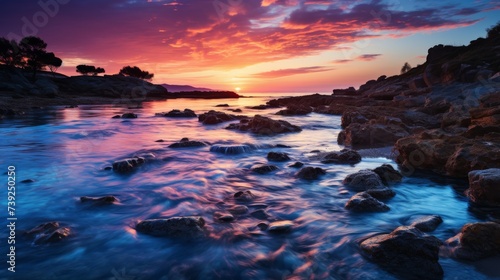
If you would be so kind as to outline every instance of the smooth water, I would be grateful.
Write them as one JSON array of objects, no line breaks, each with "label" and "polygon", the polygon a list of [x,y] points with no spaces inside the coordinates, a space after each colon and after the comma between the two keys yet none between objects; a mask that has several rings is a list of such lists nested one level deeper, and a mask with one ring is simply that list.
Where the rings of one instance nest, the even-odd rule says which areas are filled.
[{"label": "smooth water", "polygon": [[[344,210],[344,204],[355,193],[341,186],[344,177],[358,170],[395,162],[384,157],[366,157],[357,165],[324,165],[314,159],[312,150],[332,151],[342,149],[335,143],[340,129],[340,117],[312,113],[308,116],[292,117],[273,116],[277,109],[261,111],[245,107],[263,104],[270,98],[261,96],[236,100],[191,100],[179,99],[162,102],[144,103],[140,110],[114,106],[81,106],[77,108],[56,108],[39,110],[19,119],[0,121],[2,176],[7,183],[7,166],[15,165],[17,173],[17,213],[16,274],[8,272],[3,261],[1,279],[394,279],[391,275],[363,258],[357,248],[358,241],[375,233],[390,232],[416,215],[433,214],[441,215],[445,222],[432,234],[443,240],[453,236],[466,223],[483,219],[467,209],[469,204],[463,195],[464,183],[407,176],[402,183],[393,187],[398,195],[387,203],[391,208],[390,212],[356,214]],[[246,115],[264,114],[276,119],[284,119],[303,128],[302,132],[269,137],[225,130],[227,123],[213,126],[204,126],[195,119],[177,119],[156,117],[155,113],[187,108],[202,113],[212,109],[224,111],[229,108],[214,108],[220,103],[229,103],[230,109],[241,108]],[[206,220],[210,238],[200,241],[183,241],[154,237],[138,233],[133,228],[142,219],[200,214]],[[237,204],[246,204],[251,211],[264,208],[270,216],[269,221],[292,220],[296,226],[290,234],[276,235],[261,231],[255,226],[262,221],[247,214],[237,216],[233,223],[214,222],[213,214]],[[499,276],[493,264],[462,263],[446,258],[440,258],[447,279],[491,279]],[[21,233],[47,221],[57,221],[73,230],[72,236],[60,243],[36,246]],[[103,169],[116,160],[149,152],[156,157],[128,176]],[[185,137],[221,146],[248,145],[243,153],[229,154],[210,152],[210,147],[171,149],[168,145]],[[270,151],[285,151],[293,158],[291,162],[275,163],[281,170],[267,175],[250,173],[252,166],[267,163],[266,155]],[[318,181],[305,181],[295,177],[297,169],[286,167],[295,161],[324,168],[328,172]],[[95,207],[80,203],[79,197],[113,195],[121,201],[114,205]],[[257,197],[252,203],[240,203],[231,198],[239,190],[251,190]],[[136,119],[111,119],[114,115],[133,111],[140,116]],[[7,250],[7,232],[2,229],[0,237],[3,259]],[[6,215],[6,200],[3,196],[1,216]],[[288,145],[292,148],[270,148],[277,144]],[[34,179],[34,183],[18,183],[25,179]]]}]

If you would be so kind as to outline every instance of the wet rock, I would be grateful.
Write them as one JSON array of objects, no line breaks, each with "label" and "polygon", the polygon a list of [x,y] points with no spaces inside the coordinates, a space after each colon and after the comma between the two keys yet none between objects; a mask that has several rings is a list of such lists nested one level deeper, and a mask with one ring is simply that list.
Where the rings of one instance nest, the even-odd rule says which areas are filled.
[{"label": "wet rock", "polygon": [[116,119],[121,118],[121,115],[116,115],[112,117],[112,119]]},{"label": "wet rock", "polygon": [[392,233],[378,235],[367,239],[359,245],[364,255],[374,262],[394,273],[404,278],[413,279],[442,279],[444,273],[442,268],[439,263],[439,247],[441,243],[436,237],[426,235],[416,228],[403,226],[396,228]]},{"label": "wet rock", "polygon": [[491,168],[484,170],[476,170],[469,172],[468,176],[470,186],[466,193],[470,200],[475,203],[483,205],[492,206],[500,206],[500,169],[496,168]]},{"label": "wet rock", "polygon": [[214,215],[214,220],[222,222],[232,222],[234,220],[234,216],[229,213],[217,212],[215,212]]},{"label": "wet rock", "polygon": [[263,220],[265,220],[269,218],[269,214],[263,209],[259,209],[250,213],[251,216],[258,219]]},{"label": "wet rock", "polygon": [[133,113],[126,113],[122,115],[121,114],[121,118],[129,119],[133,119],[138,118],[138,115]]},{"label": "wet rock", "polygon": [[326,164],[330,163],[347,164],[355,164],[360,162],[361,158],[360,154],[356,151],[349,149],[342,149],[344,150],[329,153],[324,156],[321,162]]},{"label": "wet rock", "polygon": [[294,223],[291,221],[284,220],[286,221],[279,221],[270,223],[268,228],[267,230],[272,233],[287,233],[291,231],[294,226]]},{"label": "wet rock", "polygon": [[290,158],[287,153],[279,152],[269,152],[267,156],[267,159],[270,161],[282,162],[290,160]]},{"label": "wet rock", "polygon": [[184,109],[184,111],[181,111],[177,109],[173,109],[175,110],[169,111],[171,112],[156,114],[164,117],[181,118],[196,118],[197,116],[193,110],[188,109]]},{"label": "wet rock", "polygon": [[372,170],[381,178],[381,179],[384,184],[388,185],[392,183],[401,182],[403,175],[398,171],[393,168],[392,165],[388,164],[382,164],[384,165],[378,167]]},{"label": "wet rock", "polygon": [[107,166],[103,168],[105,171],[113,170],[113,167],[111,166]]},{"label": "wet rock", "polygon": [[143,157],[132,157],[134,158],[129,158],[114,162],[112,166],[114,171],[120,173],[127,173],[131,172],[136,168],[141,165],[146,161]]},{"label": "wet rock", "polygon": [[248,107],[251,109],[259,110],[263,110],[271,108],[273,108],[272,106],[264,105],[260,105],[256,106]]},{"label": "wet rock", "polygon": [[166,142],[162,139],[160,139],[158,140],[154,141],[160,143]]},{"label": "wet rock", "polygon": [[302,130],[300,127],[293,125],[286,121],[280,120],[275,120],[265,117],[256,114],[253,118],[240,120],[240,123],[231,124],[226,128],[232,130],[248,131],[256,134],[263,135],[274,135],[283,133],[298,132]]},{"label": "wet rock", "polygon": [[239,120],[247,117],[243,116],[238,116],[227,114],[226,113],[212,110],[208,112],[201,114],[198,118],[199,122],[201,122],[206,125],[212,125],[230,121],[231,121]]},{"label": "wet rock", "polygon": [[32,229],[26,232],[26,234],[30,235],[34,235],[39,234],[45,232],[52,231],[56,230],[60,226],[58,222],[48,222],[39,225]]},{"label": "wet rock", "polygon": [[371,170],[365,169],[349,175],[343,180],[343,184],[355,191],[364,191],[370,189],[381,189],[385,188],[379,175]]},{"label": "wet rock", "polygon": [[189,138],[184,138],[177,142],[170,145],[168,146],[171,148],[187,148],[198,147],[202,147],[207,146],[207,143],[202,142],[198,141],[194,141],[187,139]]},{"label": "wet rock", "polygon": [[465,260],[476,260],[500,254],[500,224],[493,222],[481,222],[477,223],[473,223],[464,225],[459,233],[455,236],[447,240],[445,243],[450,250],[453,257]]},{"label": "wet rock", "polygon": [[380,200],[384,200],[389,199],[395,196],[396,194],[392,189],[388,188],[384,188],[380,189],[369,189],[364,192],[375,198]]},{"label": "wet rock", "polygon": [[239,201],[246,201],[244,202],[252,201],[255,197],[255,196],[252,192],[247,190],[248,191],[240,191],[234,194],[234,198]]},{"label": "wet rock", "polygon": [[300,105],[288,105],[287,108],[276,113],[278,115],[292,116],[295,115],[306,115],[312,112],[313,110],[310,106]]},{"label": "wet rock", "polygon": [[423,232],[431,232],[435,230],[443,221],[441,217],[437,215],[429,215],[431,216],[427,216],[421,217],[413,221],[410,225],[411,226],[416,228]]},{"label": "wet rock", "polygon": [[301,162],[296,162],[293,164],[289,165],[289,167],[294,168],[300,168],[305,165]]},{"label": "wet rock", "polygon": [[109,195],[111,196],[95,197],[90,197],[86,196],[80,197],[80,201],[83,203],[89,202],[94,204],[97,205],[102,205],[113,204],[114,202],[118,202],[118,200],[116,197]]},{"label": "wet rock", "polygon": [[269,227],[270,226],[266,223],[260,223],[256,226],[262,231],[266,231]]},{"label": "wet rock", "polygon": [[214,107],[229,107],[229,104],[219,104]]},{"label": "wet rock", "polygon": [[197,238],[205,236],[203,228],[205,224],[205,220],[201,217],[197,216],[187,216],[185,217],[175,217],[164,219],[150,219],[144,220],[138,223],[136,227],[136,231],[146,234],[156,236],[170,237],[177,238]]},{"label": "wet rock", "polygon": [[304,167],[297,173],[297,177],[307,180],[315,180],[319,178],[322,175],[326,174],[326,172],[324,169],[317,167]]},{"label": "wet rock", "polygon": [[37,245],[49,243],[54,243],[62,240],[68,237],[71,233],[71,229],[67,227],[60,227],[59,223],[55,222],[50,222],[41,224],[25,233],[28,235],[36,236],[33,243]]},{"label": "wet rock", "polygon": [[22,180],[21,183],[32,183],[36,181],[32,179],[24,179],[26,180]]},{"label": "wet rock", "polygon": [[242,111],[242,110],[238,108],[236,109],[230,109],[230,111],[237,113],[241,113]]},{"label": "wet rock", "polygon": [[263,165],[261,166],[255,167],[251,169],[252,172],[260,174],[265,174],[278,170],[279,168],[273,165]]},{"label": "wet rock", "polygon": [[353,147],[377,147],[392,146],[398,140],[411,134],[404,128],[399,125],[387,124],[375,124],[367,123],[363,124],[357,123],[352,123],[338,134],[338,144]]},{"label": "wet rock", "polygon": [[239,154],[248,153],[257,149],[258,148],[253,145],[248,144],[234,145],[220,145],[216,144],[211,146],[210,151],[211,152],[219,153],[229,155],[234,155]]},{"label": "wet rock", "polygon": [[239,214],[244,214],[248,212],[248,207],[244,205],[236,205],[232,207],[228,209],[227,209],[230,213],[238,215]]},{"label": "wet rock", "polygon": [[358,212],[383,212],[391,210],[387,205],[380,201],[376,199],[367,193],[366,192],[362,192],[355,195],[349,199],[345,206],[347,210]]}]

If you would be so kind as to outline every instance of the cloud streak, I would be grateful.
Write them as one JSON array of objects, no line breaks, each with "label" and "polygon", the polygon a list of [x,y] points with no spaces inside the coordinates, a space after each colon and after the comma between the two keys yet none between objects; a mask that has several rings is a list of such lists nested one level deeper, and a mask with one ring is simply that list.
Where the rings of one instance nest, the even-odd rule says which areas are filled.
[{"label": "cloud streak", "polygon": [[310,67],[304,67],[296,68],[282,69],[276,70],[257,73],[252,75],[253,78],[258,78],[271,79],[278,78],[295,75],[322,72],[333,70],[333,68],[324,67],[320,66],[312,66]]}]

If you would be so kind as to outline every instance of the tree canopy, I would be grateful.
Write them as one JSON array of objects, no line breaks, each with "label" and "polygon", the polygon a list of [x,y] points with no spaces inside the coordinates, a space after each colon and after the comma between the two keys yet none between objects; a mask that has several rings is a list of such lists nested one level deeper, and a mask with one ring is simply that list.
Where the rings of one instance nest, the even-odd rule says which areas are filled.
[{"label": "tree canopy", "polygon": [[102,67],[97,67],[90,65],[80,65],[76,66],[76,72],[79,73],[83,75],[88,75],[97,76],[98,74],[105,73],[105,69],[101,68]]},{"label": "tree canopy", "polygon": [[401,69],[401,74],[407,73],[408,71],[412,69],[412,68],[408,62],[405,62],[405,63]]},{"label": "tree canopy", "polygon": [[135,66],[133,67],[129,66],[125,66],[120,70],[119,74],[122,75],[133,77],[145,80],[151,80],[154,76],[154,74],[146,71],[141,70],[139,67]]}]

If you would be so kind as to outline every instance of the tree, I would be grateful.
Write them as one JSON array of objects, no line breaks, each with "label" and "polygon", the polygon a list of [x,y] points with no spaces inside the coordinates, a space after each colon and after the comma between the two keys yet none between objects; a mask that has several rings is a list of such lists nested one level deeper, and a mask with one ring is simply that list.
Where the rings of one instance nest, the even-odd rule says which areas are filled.
[{"label": "tree", "polygon": [[122,75],[133,77],[145,80],[151,80],[154,76],[154,74],[142,70],[136,66],[133,67],[129,66],[125,66],[127,67],[123,67],[120,71],[119,74]]},{"label": "tree", "polygon": [[25,60],[25,67],[28,69],[33,71],[33,79],[35,79],[37,71],[41,70],[47,65],[42,62],[47,55],[46,49],[47,45],[41,38],[33,36],[29,36],[22,39],[19,45],[20,50]]},{"label": "tree", "polygon": [[405,62],[405,63],[401,69],[401,74],[404,74],[411,70],[412,68],[408,62]]},{"label": "tree", "polygon": [[494,38],[499,38],[500,36],[500,20],[496,25],[491,27],[487,29],[487,38],[491,39]]},{"label": "tree", "polygon": [[105,73],[105,71],[103,68],[99,67],[95,68],[97,67],[90,65],[78,65],[76,68],[76,72],[81,73],[81,74],[86,76],[90,74],[93,76],[96,76],[101,73]]},{"label": "tree", "polygon": [[0,63],[10,66],[23,66],[23,57],[21,53],[18,45],[16,41],[12,40],[13,41],[9,41],[4,37],[0,38]]},{"label": "tree", "polygon": [[48,52],[43,55],[41,59],[42,64],[46,65],[50,70],[52,73],[56,72],[58,68],[62,65],[62,61],[60,58],[56,57],[54,53],[50,52]]}]

